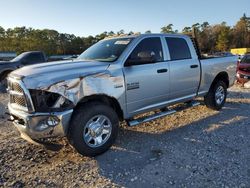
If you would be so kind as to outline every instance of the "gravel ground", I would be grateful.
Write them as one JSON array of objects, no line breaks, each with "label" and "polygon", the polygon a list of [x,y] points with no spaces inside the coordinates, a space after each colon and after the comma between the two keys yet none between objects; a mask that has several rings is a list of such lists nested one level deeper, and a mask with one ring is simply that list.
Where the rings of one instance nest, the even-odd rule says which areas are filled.
[{"label": "gravel ground", "polygon": [[212,111],[201,105],[175,114],[149,123],[145,123],[133,128],[122,125],[120,131],[116,144],[107,152],[102,155],[95,158],[82,157],[70,147],[65,139],[59,141],[60,145],[49,149],[43,147],[30,144],[20,138],[18,133],[11,123],[7,122],[7,116],[4,114],[8,98],[6,94],[0,94],[0,187],[112,187],[234,187],[250,187],[250,90],[234,86],[229,90],[228,101],[222,111],[218,112]]}]

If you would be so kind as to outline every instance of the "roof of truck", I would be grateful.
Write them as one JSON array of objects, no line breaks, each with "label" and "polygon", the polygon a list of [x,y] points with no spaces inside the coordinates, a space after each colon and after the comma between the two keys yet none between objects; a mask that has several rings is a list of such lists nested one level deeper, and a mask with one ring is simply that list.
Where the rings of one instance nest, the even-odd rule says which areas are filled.
[{"label": "roof of truck", "polygon": [[186,35],[182,34],[178,34],[162,33],[153,33],[143,34],[137,33],[139,34],[135,33],[137,34],[127,35],[115,35],[108,37],[104,38],[107,39],[122,38],[136,38],[148,36],[147,37],[153,36],[151,37],[156,36],[177,36],[181,37],[185,38],[183,37],[189,37]]}]

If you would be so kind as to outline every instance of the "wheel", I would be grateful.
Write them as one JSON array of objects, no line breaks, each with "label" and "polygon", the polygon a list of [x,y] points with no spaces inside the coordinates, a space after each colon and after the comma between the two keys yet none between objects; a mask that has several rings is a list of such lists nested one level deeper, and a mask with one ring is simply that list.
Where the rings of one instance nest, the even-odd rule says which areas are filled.
[{"label": "wheel", "polygon": [[223,107],[226,100],[227,94],[227,87],[224,81],[218,81],[212,86],[207,94],[204,98],[204,101],[207,107],[218,111]]},{"label": "wheel", "polygon": [[116,138],[118,133],[119,121],[118,117],[115,111],[110,107],[104,104],[100,103],[91,102],[84,105],[76,109],[71,120],[71,124],[69,128],[69,132],[68,137],[70,143],[80,154],[88,156],[95,156],[100,154],[108,150],[114,142]]}]

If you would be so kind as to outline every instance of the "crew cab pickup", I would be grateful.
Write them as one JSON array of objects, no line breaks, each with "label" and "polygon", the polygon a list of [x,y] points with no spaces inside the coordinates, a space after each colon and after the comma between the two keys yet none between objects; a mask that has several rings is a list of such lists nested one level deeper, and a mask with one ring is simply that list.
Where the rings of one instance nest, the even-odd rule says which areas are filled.
[{"label": "crew cab pickup", "polygon": [[39,51],[28,51],[30,52],[26,52],[22,53],[10,61],[0,61],[0,79],[1,85],[6,85],[6,78],[8,74],[12,71],[24,66],[34,64],[45,62],[47,61],[47,57],[46,56],[43,52]]},{"label": "crew cab pickup", "polygon": [[[192,38],[186,35],[174,34],[143,34],[104,39],[95,44],[80,55],[77,59],[73,60],[26,66],[11,73],[8,78],[8,88],[10,99],[8,106],[12,121],[24,138],[38,142],[48,137],[67,136],[70,143],[78,152],[84,155],[93,156],[103,153],[113,144],[118,132],[119,122],[126,121],[129,126],[133,126],[171,114],[178,110],[187,108],[200,104],[193,99],[197,97],[204,97],[205,104],[211,109],[220,110],[224,105],[227,95],[227,88],[233,85],[235,78],[237,56],[205,59],[200,58],[198,47]],[[137,115],[152,111],[151,115],[138,116]],[[178,103],[183,107],[176,109],[173,105]]]}]

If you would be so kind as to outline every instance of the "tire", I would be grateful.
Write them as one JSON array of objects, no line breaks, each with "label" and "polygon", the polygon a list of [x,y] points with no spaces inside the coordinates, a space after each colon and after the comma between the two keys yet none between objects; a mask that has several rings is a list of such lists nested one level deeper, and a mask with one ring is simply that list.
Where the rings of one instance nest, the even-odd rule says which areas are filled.
[{"label": "tire", "polygon": [[76,109],[71,120],[71,123],[69,128],[68,139],[70,143],[79,153],[83,155],[92,157],[103,153],[109,149],[115,141],[118,133],[119,121],[118,117],[116,113],[112,108],[107,105],[100,103],[95,102],[91,102],[83,105]]},{"label": "tire", "polygon": [[227,94],[227,88],[226,83],[220,80],[213,84],[212,86],[207,94],[204,98],[205,105],[209,108],[214,110],[219,111],[224,105],[226,100]]}]

